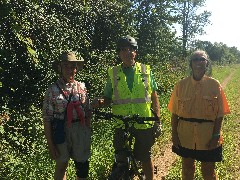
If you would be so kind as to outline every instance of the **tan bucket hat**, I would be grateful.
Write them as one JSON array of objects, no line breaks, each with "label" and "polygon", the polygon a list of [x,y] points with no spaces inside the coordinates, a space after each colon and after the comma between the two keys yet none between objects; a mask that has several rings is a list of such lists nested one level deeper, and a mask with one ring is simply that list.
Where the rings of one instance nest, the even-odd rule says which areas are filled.
[{"label": "tan bucket hat", "polygon": [[58,66],[60,62],[76,62],[78,67],[78,70],[82,69],[84,64],[84,59],[81,57],[80,56],[78,60],[76,56],[73,52],[63,51],[65,52],[62,52],[58,59],[58,60],[55,61],[53,65],[54,70],[57,72],[58,72]]}]

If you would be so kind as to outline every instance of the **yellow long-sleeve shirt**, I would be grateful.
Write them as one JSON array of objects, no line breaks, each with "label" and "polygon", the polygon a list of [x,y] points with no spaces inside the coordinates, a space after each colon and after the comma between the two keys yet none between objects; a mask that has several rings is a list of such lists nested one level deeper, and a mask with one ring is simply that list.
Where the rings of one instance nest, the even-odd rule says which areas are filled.
[{"label": "yellow long-sleeve shirt", "polygon": [[199,81],[195,81],[191,75],[176,84],[172,93],[168,107],[171,113],[173,113],[180,117],[185,118],[192,118],[199,119],[212,120],[213,122],[202,122],[202,123],[180,120],[177,128],[178,136],[182,146],[191,149],[204,150],[208,149],[207,145],[211,138],[213,133],[214,121],[218,118],[230,113],[230,111],[225,95],[221,86],[218,81],[212,78],[205,76]]}]

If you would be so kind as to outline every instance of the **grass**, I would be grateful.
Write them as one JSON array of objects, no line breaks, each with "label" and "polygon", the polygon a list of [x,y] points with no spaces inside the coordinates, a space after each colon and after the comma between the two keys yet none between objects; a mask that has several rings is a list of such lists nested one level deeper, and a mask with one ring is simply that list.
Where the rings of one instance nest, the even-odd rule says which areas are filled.
[{"label": "grass", "polygon": [[233,65],[229,66],[217,66],[213,67],[212,71],[212,75],[214,79],[215,78],[221,82],[219,83],[222,83],[226,77],[230,75],[233,72],[233,68],[235,70],[236,65]]},{"label": "grass", "polygon": [[[237,151],[239,144],[239,131],[238,133],[239,126],[240,112],[239,114],[240,94],[239,90],[240,88],[240,65],[233,65],[235,66],[219,67],[213,67],[213,77],[217,79],[222,83],[226,77],[233,73],[233,75],[231,79],[228,83],[224,91],[227,97],[229,105],[230,105],[231,113],[230,115],[225,116],[224,121],[223,127],[224,139],[223,151],[224,161],[216,164],[216,170],[218,174],[220,180],[231,180],[239,178],[239,174],[240,164],[239,166],[240,156],[239,151]],[[181,179],[181,160],[179,159],[173,165],[165,179],[174,180]],[[201,175],[199,167],[199,163],[197,163],[197,169],[195,177],[196,180],[201,180],[203,179]]]},{"label": "grass", "polygon": [[[0,126],[0,136],[2,140],[0,144],[1,157],[0,160],[0,175],[1,179],[28,179],[52,179],[55,163],[49,157],[43,132],[43,128],[41,116],[41,112],[34,109],[35,114],[30,114],[26,117],[22,115],[15,115],[11,122],[9,120],[9,127],[13,125],[13,123],[18,127],[16,123],[20,120],[19,128],[23,126],[25,131],[21,132],[9,128],[7,133],[3,131],[7,130]],[[225,90],[231,109],[231,115],[226,116],[223,129],[225,142],[224,149],[224,162],[217,164],[217,169],[220,179],[238,179],[239,171],[239,163],[240,159],[239,154],[236,153],[238,139],[240,139],[238,134],[240,114],[238,110],[240,94],[237,90],[240,89],[240,85],[239,81],[240,77],[240,66],[235,65],[228,67],[213,67],[213,76],[221,82],[232,73],[234,73],[231,80]],[[92,125],[93,129],[92,144],[92,156],[90,160],[90,179],[104,179],[109,172],[113,161],[112,132],[111,123],[103,121],[103,122],[94,121]],[[167,89],[162,88],[159,92],[164,91],[164,95],[160,94],[161,112],[161,119],[163,123],[164,132],[157,143],[152,154],[155,155],[163,152],[166,144],[171,143],[171,135],[170,114],[167,108],[172,85],[175,81],[174,76],[171,72],[164,84],[166,84]],[[179,158],[172,166],[166,179],[176,180],[181,178],[181,163]],[[73,162],[71,160],[67,173],[69,179],[74,179],[75,173]],[[196,179],[202,179],[199,169],[196,174]],[[24,140],[29,140],[29,145],[23,144]],[[28,136],[24,139],[22,133],[27,133]],[[180,74],[177,78],[182,78]],[[28,128],[26,129],[26,122]],[[27,152],[24,151],[26,148]]]}]

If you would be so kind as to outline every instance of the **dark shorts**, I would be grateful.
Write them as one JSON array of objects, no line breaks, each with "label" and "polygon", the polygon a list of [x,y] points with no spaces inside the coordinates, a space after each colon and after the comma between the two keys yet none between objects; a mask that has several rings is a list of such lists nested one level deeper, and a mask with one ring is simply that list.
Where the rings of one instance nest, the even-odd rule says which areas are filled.
[{"label": "dark shorts", "polygon": [[179,146],[179,148],[177,148],[174,146],[172,146],[172,151],[178,155],[185,158],[190,158],[194,159],[198,161],[205,162],[221,162],[223,160],[222,151],[222,146],[217,147],[216,149],[210,150],[195,150],[186,148]]},{"label": "dark shorts", "polygon": [[[153,128],[145,129],[138,129],[132,128],[131,131],[134,137],[135,137],[134,150],[134,157],[138,160],[143,162],[148,161],[151,159],[151,148],[153,145],[155,141],[153,130]],[[125,154],[121,153],[124,146],[123,133],[123,129],[119,128],[116,128],[115,131],[113,145],[115,149],[116,154],[123,157],[126,156]]]}]

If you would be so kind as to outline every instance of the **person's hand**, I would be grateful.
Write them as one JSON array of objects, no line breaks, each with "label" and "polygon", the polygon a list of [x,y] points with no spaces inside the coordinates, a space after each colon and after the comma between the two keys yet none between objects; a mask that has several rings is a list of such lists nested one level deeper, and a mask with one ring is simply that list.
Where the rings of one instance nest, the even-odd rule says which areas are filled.
[{"label": "person's hand", "polygon": [[159,120],[159,122],[155,122],[153,126],[153,130],[154,138],[156,138],[160,137],[160,136],[162,133],[162,126],[160,122]]},{"label": "person's hand", "polygon": [[93,114],[91,110],[89,110],[86,112],[86,116],[91,119]]},{"label": "person's hand", "polygon": [[219,145],[219,139],[221,138],[218,138],[212,137],[207,146],[208,146],[208,149],[211,150],[217,148]]},{"label": "person's hand", "polygon": [[55,160],[56,159],[59,157],[59,152],[54,144],[52,144],[48,146],[49,152],[49,156],[50,154],[51,159]]},{"label": "person's hand", "polygon": [[91,103],[91,108],[98,108],[104,106],[104,99],[102,98],[95,98]]},{"label": "person's hand", "polygon": [[86,113],[85,116],[86,117],[85,121],[85,125],[89,128],[91,128],[91,119],[93,115],[92,109],[88,109],[85,113]]},{"label": "person's hand", "polygon": [[172,142],[174,147],[179,148],[179,147],[181,144],[180,143],[180,139],[179,141],[178,135],[172,135]]},{"label": "person's hand", "polygon": [[[85,121],[85,125],[90,128],[91,128],[91,117],[87,116]],[[92,114],[92,113],[91,112],[91,114]]]}]

